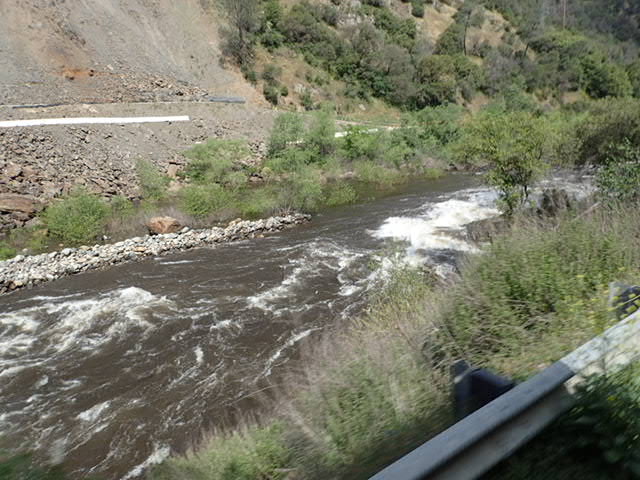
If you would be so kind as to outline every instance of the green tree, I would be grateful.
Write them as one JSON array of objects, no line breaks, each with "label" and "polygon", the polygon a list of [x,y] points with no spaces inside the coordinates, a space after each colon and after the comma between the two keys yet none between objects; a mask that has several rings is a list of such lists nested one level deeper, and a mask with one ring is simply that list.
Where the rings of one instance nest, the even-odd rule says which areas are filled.
[{"label": "green tree", "polygon": [[304,127],[302,119],[299,115],[292,113],[285,113],[276,117],[273,128],[270,135],[268,146],[268,157],[274,157],[282,153],[288,148],[296,145],[296,143],[302,140],[304,133]]},{"label": "green tree", "polygon": [[470,121],[464,126],[462,135],[455,148],[458,158],[468,163],[475,164],[489,163],[489,170],[486,177],[489,184],[498,189],[502,206],[507,214],[512,214],[528,197],[530,188],[533,182],[540,177],[547,167],[544,158],[550,142],[548,129],[543,118],[539,118],[527,112],[506,113],[502,112],[482,114]]},{"label": "green tree", "polygon": [[633,94],[636,98],[640,98],[640,58],[635,61],[627,66],[627,74],[632,86],[633,90]]},{"label": "green tree", "polygon": [[223,51],[227,56],[231,57],[236,64],[242,66],[252,63],[254,55],[254,49],[256,41],[256,34],[260,28],[260,12],[258,0],[219,0],[221,6],[229,25],[228,29],[222,31],[224,39]]}]

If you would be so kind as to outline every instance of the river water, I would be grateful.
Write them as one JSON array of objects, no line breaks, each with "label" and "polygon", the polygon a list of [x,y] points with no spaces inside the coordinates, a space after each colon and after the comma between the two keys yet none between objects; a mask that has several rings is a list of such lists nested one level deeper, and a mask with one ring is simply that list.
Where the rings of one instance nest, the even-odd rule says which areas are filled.
[{"label": "river water", "polygon": [[383,282],[390,262],[377,261],[390,243],[402,242],[402,261],[433,264],[442,274],[453,268],[457,254],[475,249],[460,235],[465,223],[496,215],[495,193],[480,186],[477,176],[455,175],[439,180],[411,185],[401,194],[358,205],[336,208],[315,216],[310,224],[261,239],[197,250],[67,278],[31,290],[0,297],[0,449],[37,451],[39,458],[63,463],[74,479],[96,474],[105,479],[138,478],[146,468],[195,442],[203,432],[221,424],[280,373],[303,342],[309,342],[324,329],[355,316],[365,304],[368,292]]}]

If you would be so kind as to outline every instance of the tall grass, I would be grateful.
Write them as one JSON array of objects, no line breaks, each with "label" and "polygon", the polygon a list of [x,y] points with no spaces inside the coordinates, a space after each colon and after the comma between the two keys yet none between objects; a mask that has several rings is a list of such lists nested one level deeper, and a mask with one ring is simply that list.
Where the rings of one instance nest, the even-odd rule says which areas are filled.
[{"label": "tall grass", "polygon": [[[637,281],[640,261],[640,216],[633,208],[622,211],[605,210],[583,218],[571,215],[551,223],[529,218],[519,219],[510,232],[497,239],[480,254],[465,259],[457,283],[433,288],[430,276],[415,270],[396,270],[386,288],[372,298],[368,310],[345,329],[331,332],[305,355],[298,369],[283,381],[282,393],[273,408],[273,420],[263,419],[263,427],[216,435],[186,457],[172,458],[151,474],[151,478],[228,479],[219,472],[240,458],[248,458],[255,478],[364,479],[446,427],[451,420],[448,367],[453,360],[462,358],[521,380],[561,357],[606,327],[612,321],[606,302],[606,286],[611,280]],[[260,454],[255,442],[268,442],[268,454]]]}]

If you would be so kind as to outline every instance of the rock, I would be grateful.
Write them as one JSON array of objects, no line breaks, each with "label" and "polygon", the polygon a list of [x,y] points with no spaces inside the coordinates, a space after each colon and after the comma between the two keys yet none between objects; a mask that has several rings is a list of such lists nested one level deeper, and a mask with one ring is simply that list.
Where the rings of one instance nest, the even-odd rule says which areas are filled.
[{"label": "rock", "polygon": [[18,165],[13,163],[9,163],[4,169],[4,173],[8,176],[7,177],[12,179],[17,177],[21,175],[23,172],[22,168]]},{"label": "rock", "polygon": [[35,217],[25,222],[25,227],[30,228],[34,228],[38,227],[43,226],[43,221],[39,218]]},{"label": "rock", "polygon": [[497,235],[505,231],[509,225],[509,220],[503,216],[496,217],[472,222],[466,226],[467,234],[467,238],[477,243],[490,241]]},{"label": "rock", "polygon": [[181,230],[182,226],[180,224],[175,218],[169,217],[155,217],[149,220],[146,225],[151,235],[168,234],[175,233]]},{"label": "rock", "polygon": [[178,175],[177,175],[180,170],[180,169],[179,165],[174,164],[170,164],[167,170],[167,175],[171,178],[178,178]]},{"label": "rock", "polygon": [[19,212],[31,215],[42,209],[43,207],[42,203],[37,199],[26,195],[10,194],[0,194],[0,212]]},{"label": "rock", "polygon": [[538,215],[557,216],[562,211],[571,208],[571,200],[567,192],[561,189],[551,188],[553,189],[545,189],[542,194],[538,209]]}]

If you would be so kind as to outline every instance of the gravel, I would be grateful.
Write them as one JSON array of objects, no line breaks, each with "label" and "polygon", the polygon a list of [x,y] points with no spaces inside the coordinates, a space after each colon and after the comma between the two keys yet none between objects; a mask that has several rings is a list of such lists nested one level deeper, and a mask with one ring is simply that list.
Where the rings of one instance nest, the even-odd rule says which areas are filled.
[{"label": "gravel", "polygon": [[19,255],[9,260],[0,262],[0,295],[24,288],[28,288],[66,276],[93,270],[104,269],[114,265],[142,260],[148,258],[201,247],[212,246],[216,244],[262,237],[263,235],[293,227],[310,221],[311,216],[303,214],[293,214],[254,221],[233,220],[226,228],[215,228],[200,230],[184,229],[178,233],[131,238],[117,243],[105,245],[84,246],[77,248],[66,248],[60,251],[45,254],[30,256]]}]

